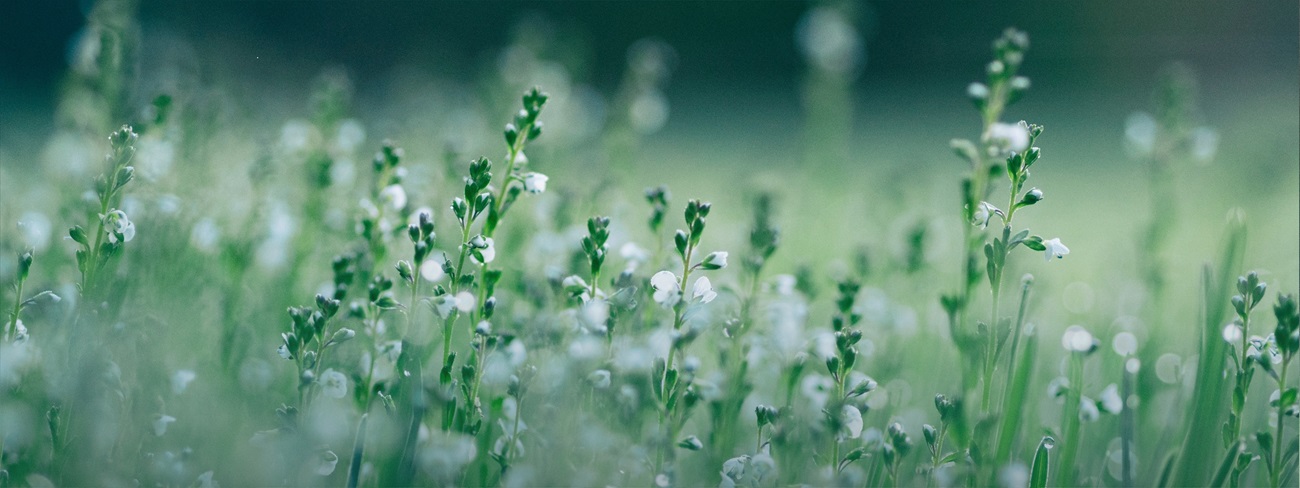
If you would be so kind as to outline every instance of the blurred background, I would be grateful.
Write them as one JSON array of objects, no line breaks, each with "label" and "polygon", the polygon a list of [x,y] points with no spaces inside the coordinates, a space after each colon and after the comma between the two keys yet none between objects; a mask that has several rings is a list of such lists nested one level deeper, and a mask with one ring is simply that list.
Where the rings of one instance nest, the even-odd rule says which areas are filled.
[{"label": "blurred background", "polygon": [[[588,215],[612,215],[613,249],[631,240],[653,249],[643,189],[667,184],[673,193],[667,227],[680,226],[680,209],[689,197],[714,201],[707,242],[738,257],[747,244],[755,194],[771,194],[784,242],[765,272],[775,274],[807,269],[825,291],[834,277],[870,258],[872,302],[888,310],[888,330],[942,337],[948,332],[936,297],[956,286],[962,228],[959,185],[968,168],[949,148],[951,138],[979,139],[981,119],[966,94],[969,83],[984,80],[992,42],[1009,26],[1027,31],[1031,44],[1020,71],[1033,85],[1004,118],[1046,126],[1032,181],[1047,197],[1015,222],[1071,247],[1067,259],[1046,263],[1036,255],[1015,256],[1010,276],[1031,272],[1039,279],[1035,318],[1053,333],[1080,322],[1102,337],[1118,331],[1136,331],[1150,354],[1194,349],[1200,265],[1217,257],[1228,215],[1243,215],[1249,233],[1242,271],[1258,270],[1273,292],[1300,291],[1300,5],[1293,1],[781,2],[676,2],[153,1],[5,2],[0,10],[0,283],[12,280],[17,250],[32,247],[38,256],[32,286],[75,298],[77,273],[65,229],[91,219],[83,200],[107,150],[107,133],[127,122],[142,133],[125,208],[139,229],[116,278],[129,287],[141,336],[177,347],[156,361],[172,369],[213,367],[218,355],[193,355],[183,346],[213,339],[223,326],[243,334],[219,358],[239,379],[192,400],[194,409],[211,408],[204,400],[288,381],[274,349],[286,306],[303,303],[328,277],[328,257],[354,247],[359,200],[370,196],[369,160],[385,138],[406,148],[408,210],[432,207],[441,233],[452,227],[447,204],[472,157],[502,158],[501,130],[527,88],[538,84],[552,96],[542,117],[547,133],[527,149],[531,168],[550,175],[550,189],[528,202],[501,241],[503,266],[531,279],[568,265]],[[262,428],[278,397],[266,394],[220,415],[240,418],[235,438]],[[957,380],[936,360],[925,378],[911,377],[917,392],[943,391]],[[907,349],[880,347],[881,357],[934,355],[933,342],[912,341]],[[56,306],[30,310],[30,324],[58,323]],[[823,293],[809,327],[825,327],[829,293]],[[1169,396],[1148,408],[1158,416],[1182,400]],[[731,269],[717,278],[722,289],[739,282]],[[252,455],[231,446],[230,459]]]},{"label": "blurred background", "polygon": [[[1032,47],[1021,73],[1032,80],[1032,89],[1006,116],[1045,125],[1044,160],[1034,177],[1049,199],[1025,219],[1030,228],[1059,236],[1075,250],[1067,267],[1088,283],[1103,284],[1134,264],[1144,221],[1153,213],[1147,166],[1133,149],[1135,112],[1158,112],[1160,82],[1174,72],[1192,88],[1189,124],[1206,128],[1199,153],[1174,166],[1173,283],[1194,287],[1197,264],[1212,255],[1229,209],[1244,209],[1251,234],[1246,258],[1294,289],[1299,275],[1300,164],[1297,5],[1293,2],[1008,2],[457,2],[108,2],[114,10],[84,2],[7,3],[0,66],[0,161],[4,175],[6,229],[42,202],[23,193],[81,183],[102,149],[100,134],[122,122],[140,122],[158,95],[168,95],[183,126],[172,133],[202,130],[215,149],[165,154],[181,189],[216,166],[244,167],[314,112],[322,90],[340,89],[340,113],[364,127],[356,153],[368,153],[384,138],[396,138],[418,162],[495,155],[497,129],[523,87],[539,84],[559,102],[547,119],[553,139],[534,164],[558,177],[552,183],[581,195],[591,209],[637,205],[640,188],[667,183],[678,196],[717,200],[721,219],[739,231],[749,210],[732,182],[777,194],[779,220],[802,253],[780,253],[778,260],[824,265],[867,243],[886,256],[906,253],[904,235],[918,226],[929,231],[926,259],[944,261],[956,234],[956,187],[965,167],[946,147],[951,137],[978,138],[978,117],[963,94],[968,83],[981,79],[991,40],[1009,25],[1029,31]],[[111,68],[87,63],[102,49],[121,49],[111,82],[103,75]],[[630,193],[602,201],[595,192],[611,180]],[[218,195],[200,191],[198,200],[217,204]],[[420,204],[443,200],[430,194]]]}]

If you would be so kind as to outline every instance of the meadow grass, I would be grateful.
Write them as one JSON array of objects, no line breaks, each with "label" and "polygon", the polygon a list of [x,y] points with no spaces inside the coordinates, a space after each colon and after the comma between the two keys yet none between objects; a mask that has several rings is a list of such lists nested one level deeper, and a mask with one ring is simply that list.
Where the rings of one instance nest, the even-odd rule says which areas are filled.
[{"label": "meadow grass", "polygon": [[[0,276],[12,283],[0,352],[0,486],[100,485],[589,486],[1294,486],[1297,468],[1295,356],[1300,346],[1294,262],[1284,252],[1296,248],[1294,207],[1263,218],[1204,216],[1180,195],[1195,164],[1215,158],[1216,133],[1202,125],[1191,72],[1168,69],[1154,99],[1123,128],[1131,164],[1122,171],[1141,199],[1093,202],[1057,160],[1054,128],[1008,117],[1013,106],[1036,92],[1019,68],[1033,58],[1027,34],[1010,28],[995,40],[983,74],[961,94],[974,106],[964,133],[948,134],[953,173],[932,183],[908,171],[866,182],[833,174],[735,175],[738,165],[636,164],[658,154],[646,148],[669,72],[671,47],[649,42],[633,46],[609,124],[598,135],[601,165],[564,164],[592,156],[569,131],[578,103],[518,80],[484,79],[487,102],[465,124],[447,124],[443,147],[382,140],[356,115],[348,76],[328,70],[312,89],[310,109],[266,132],[236,115],[208,112],[200,94],[165,91],[132,108],[122,94],[126,49],[102,49],[69,78],[61,110],[80,122],[50,138],[54,154],[98,153],[76,181],[3,167],[5,218],[22,226],[3,235]],[[853,138],[844,125],[845,64],[856,55],[808,46],[809,131],[820,145]],[[90,16],[102,42],[122,42],[131,19],[106,1]],[[1260,263],[1247,242],[1247,228],[1274,243]],[[530,84],[546,75],[523,63],[506,74]],[[1283,185],[1274,199],[1253,195],[1266,206],[1294,200],[1296,188]],[[839,12],[813,9],[808,22],[834,25]],[[808,159],[849,158],[835,148],[813,148]],[[1107,230],[1077,223],[1100,213]],[[1222,235],[1217,255],[1201,252]]]}]

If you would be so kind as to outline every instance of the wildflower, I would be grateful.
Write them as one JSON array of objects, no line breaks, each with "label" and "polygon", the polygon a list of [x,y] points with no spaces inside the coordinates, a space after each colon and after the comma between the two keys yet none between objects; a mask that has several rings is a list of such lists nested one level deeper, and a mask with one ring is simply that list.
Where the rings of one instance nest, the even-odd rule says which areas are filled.
[{"label": "wildflower", "polygon": [[1021,124],[1009,124],[1001,122],[992,124],[989,128],[987,136],[988,140],[995,143],[1001,147],[1013,152],[1020,153],[1024,152],[1028,147],[1029,141],[1029,133],[1027,127]]},{"label": "wildflower", "polygon": [[126,213],[121,210],[114,209],[107,214],[101,215],[107,235],[109,243],[127,242],[132,240],[135,235],[135,228],[134,223],[130,221]]},{"label": "wildflower", "polygon": [[641,263],[648,261],[651,257],[649,252],[634,243],[629,241],[621,246],[619,250],[620,256],[627,261],[627,268],[631,270]]},{"label": "wildflower", "polygon": [[160,436],[164,435],[167,429],[168,425],[176,421],[176,418],[163,414],[157,414],[153,422],[153,429],[156,436]]},{"label": "wildflower", "polygon": [[277,348],[277,352],[280,357],[287,360],[292,359],[292,354],[289,350],[287,346],[282,344]]},{"label": "wildflower", "polygon": [[988,223],[993,215],[1000,213],[1000,210],[987,202],[981,201],[976,207],[973,217],[972,225],[976,225],[982,229],[987,228]]},{"label": "wildflower", "polygon": [[394,210],[399,210],[406,207],[407,201],[407,197],[403,187],[399,184],[394,184],[386,187],[380,192],[379,199],[382,204]]},{"label": "wildflower", "polygon": [[314,472],[320,476],[328,476],[334,472],[338,460],[338,456],[330,450],[326,450],[321,452],[319,457],[315,459],[315,463]]},{"label": "wildflower", "polygon": [[1100,411],[1097,402],[1087,397],[1082,397],[1081,400],[1079,416],[1082,421],[1087,422],[1097,421],[1100,416]]},{"label": "wildflower", "polygon": [[671,306],[676,304],[680,297],[680,286],[677,278],[675,274],[669,271],[660,271],[651,277],[651,285],[654,289],[653,299],[658,303],[664,306]]},{"label": "wildflower", "polygon": [[171,386],[174,394],[178,395],[184,392],[187,388],[189,383],[193,381],[196,377],[196,373],[191,370],[179,370],[174,373],[171,378]]},{"label": "wildflower", "polygon": [[544,174],[533,172],[525,174],[523,180],[525,190],[530,193],[535,194],[543,193],[546,189],[546,187],[549,177]]},{"label": "wildflower", "polygon": [[1243,333],[1242,329],[1235,323],[1229,323],[1223,328],[1222,333],[1223,340],[1231,344],[1234,344],[1238,342],[1242,339]]},{"label": "wildflower", "polygon": [[471,256],[475,262],[481,265],[492,262],[495,258],[495,252],[494,239],[480,235],[471,239],[469,243],[471,250]]},{"label": "wildflower", "polygon": [[694,283],[692,291],[693,299],[699,300],[703,303],[708,303],[715,299],[717,294],[712,288],[710,280],[706,277],[701,277]]},{"label": "wildflower", "polygon": [[714,252],[710,254],[701,262],[700,267],[706,270],[715,270],[725,268],[727,265],[728,252],[718,251],[720,252]]},{"label": "wildflower", "polygon": [[322,393],[331,398],[340,399],[346,396],[348,387],[346,376],[342,373],[328,368],[321,376],[319,382],[322,388]]},{"label": "wildflower", "polygon": [[1071,252],[1065,245],[1061,243],[1059,238],[1054,238],[1043,241],[1045,260],[1050,262],[1053,257],[1058,258],[1062,258]]},{"label": "wildflower", "polygon": [[863,425],[861,413],[857,408],[851,405],[844,405],[842,409],[841,418],[844,427],[848,430],[848,438],[855,439],[861,436]]},{"label": "wildflower", "polygon": [[1119,414],[1123,407],[1123,401],[1119,393],[1116,385],[1112,383],[1103,390],[1100,396],[1099,404],[1102,410],[1110,414]]},{"label": "wildflower", "polygon": [[967,94],[971,99],[978,100],[984,100],[988,98],[989,94],[989,90],[987,86],[982,83],[974,82],[967,87]]},{"label": "wildflower", "polygon": [[1062,345],[1067,351],[1078,352],[1091,352],[1096,346],[1096,340],[1087,330],[1078,325],[1074,325],[1067,328],[1062,337]]},{"label": "wildflower", "polygon": [[611,383],[611,373],[607,370],[601,369],[593,372],[587,378],[594,388],[599,389],[603,389],[609,387]]},{"label": "wildflower", "polygon": [[462,291],[455,295],[454,300],[455,308],[462,313],[467,313],[473,310],[476,304],[476,299],[473,294],[466,291]]}]

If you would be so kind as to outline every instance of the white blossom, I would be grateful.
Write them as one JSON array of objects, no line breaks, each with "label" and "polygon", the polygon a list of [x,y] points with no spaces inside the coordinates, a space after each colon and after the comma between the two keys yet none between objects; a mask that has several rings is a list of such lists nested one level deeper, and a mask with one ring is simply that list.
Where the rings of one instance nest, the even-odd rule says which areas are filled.
[{"label": "white blossom", "polygon": [[993,124],[989,127],[987,137],[989,141],[994,142],[1006,149],[1018,153],[1022,153],[1028,148],[1029,140],[1029,133],[1026,126],[1019,124],[1011,124],[998,122]]},{"label": "white blossom", "polygon": [[126,213],[121,210],[114,209],[107,214],[101,215],[107,238],[110,243],[118,243],[119,239],[123,242],[129,242],[135,237],[135,228],[134,223],[130,221]]},{"label": "white blossom", "polygon": [[474,262],[481,265],[492,262],[495,258],[495,243],[492,237],[477,236],[470,241],[470,246],[472,249],[471,256]]},{"label": "white blossom", "polygon": [[680,298],[680,285],[675,274],[669,271],[661,271],[652,276],[651,281],[651,285],[654,289],[653,299],[665,307],[675,305]]},{"label": "white blossom", "polygon": [[382,204],[394,210],[399,210],[406,207],[407,201],[407,197],[403,187],[399,184],[394,184],[386,187],[379,193],[379,199]]},{"label": "white blossom", "polygon": [[524,175],[523,180],[524,188],[528,193],[537,194],[543,193],[546,189],[546,187],[549,177],[541,173],[531,172]]},{"label": "white blossom", "polygon": [[347,395],[348,389],[347,377],[344,374],[333,369],[327,369],[321,376],[319,380],[322,389],[322,393],[331,398],[340,399]]},{"label": "white blossom", "polygon": [[196,377],[196,373],[191,370],[179,370],[174,372],[171,378],[171,386],[174,394],[178,395],[184,392],[188,386]]},{"label": "white blossom", "polygon": [[724,251],[717,251],[709,254],[701,263],[701,267],[705,269],[721,269],[727,266],[728,253]]},{"label": "white blossom", "polygon": [[1099,401],[1101,409],[1111,414],[1119,414],[1123,407],[1123,401],[1118,391],[1116,384],[1112,383],[1105,388],[1100,395]]},{"label": "white blossom", "polygon": [[848,438],[855,439],[861,436],[863,425],[863,421],[860,410],[852,405],[844,405],[842,409],[841,420],[845,429],[847,429]]},{"label": "white blossom", "polygon": [[156,436],[161,436],[165,434],[167,429],[170,424],[176,421],[176,418],[163,414],[159,414],[155,416],[152,426]]},{"label": "white blossom", "polygon": [[1062,337],[1062,345],[1067,351],[1078,352],[1089,352],[1094,346],[1094,337],[1087,330],[1078,325],[1074,325],[1067,328]]},{"label": "white blossom", "polygon": [[706,277],[700,277],[695,282],[692,289],[692,298],[700,301],[703,303],[708,303],[715,299],[717,294],[712,288],[710,280]]},{"label": "white blossom", "polygon": [[1045,260],[1050,262],[1052,258],[1061,258],[1070,253],[1069,248],[1062,244],[1059,238],[1054,238],[1043,241],[1042,243],[1045,248],[1044,252]]},{"label": "white blossom", "polygon": [[594,388],[599,389],[603,389],[609,387],[611,383],[611,373],[607,370],[601,369],[593,372],[587,378]]}]

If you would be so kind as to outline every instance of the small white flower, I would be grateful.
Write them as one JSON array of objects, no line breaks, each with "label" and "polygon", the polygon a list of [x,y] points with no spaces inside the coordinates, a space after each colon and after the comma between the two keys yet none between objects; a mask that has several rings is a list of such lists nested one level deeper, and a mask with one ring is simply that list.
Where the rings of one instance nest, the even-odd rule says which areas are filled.
[{"label": "small white flower", "polygon": [[997,208],[987,202],[982,201],[977,205],[973,216],[973,220],[972,224],[981,228],[982,229],[987,228],[989,222],[992,216],[998,212]]},{"label": "small white flower", "polygon": [[1235,344],[1239,342],[1243,335],[1242,329],[1234,323],[1229,323],[1223,328],[1222,333],[1223,340],[1231,344]]},{"label": "small white flower", "polygon": [[1062,337],[1062,345],[1067,351],[1078,352],[1089,352],[1094,346],[1095,339],[1087,330],[1080,326],[1076,325],[1071,325],[1065,332]]},{"label": "small white flower", "polygon": [[342,373],[328,368],[321,376],[319,380],[323,394],[331,398],[340,399],[347,395],[348,389],[347,377]]},{"label": "small white flower", "polygon": [[1052,258],[1061,258],[1070,253],[1069,248],[1062,244],[1059,238],[1054,238],[1043,241],[1042,243],[1045,248],[1044,252],[1045,260],[1050,262]]},{"label": "small white flower", "polygon": [[156,415],[152,425],[156,436],[161,436],[165,434],[167,429],[170,424],[176,421],[176,418],[163,414]]},{"label": "small white flower", "polygon": [[1101,409],[1111,414],[1119,414],[1123,407],[1123,401],[1119,393],[1116,385],[1112,383],[1105,388],[1100,395],[1100,399]]},{"label": "small white flower", "polygon": [[173,393],[178,395],[184,392],[188,386],[196,377],[196,373],[191,370],[178,370],[171,376],[171,384]]},{"label": "small white flower", "polygon": [[785,296],[789,296],[794,294],[798,281],[794,275],[786,274],[782,274],[774,277],[776,292],[780,295]]},{"label": "small white flower", "polygon": [[292,359],[292,355],[287,346],[282,344],[277,348],[277,352],[280,357],[287,360]]},{"label": "small white flower", "polygon": [[122,242],[129,242],[135,237],[135,228],[134,223],[130,221],[126,213],[121,210],[114,209],[107,214],[101,216],[107,235],[108,240],[111,244],[119,242],[119,237]]},{"label": "small white flower", "polygon": [[717,294],[712,288],[710,280],[706,277],[700,277],[695,282],[692,289],[692,298],[700,301],[703,303],[708,303],[715,299]]},{"label": "small white flower", "polygon": [[725,268],[727,264],[728,253],[723,251],[718,251],[710,254],[702,261],[701,266],[704,269],[709,270],[713,270]]},{"label": "small white flower", "polygon": [[607,370],[601,369],[593,372],[587,378],[594,388],[599,389],[603,389],[609,387],[611,383],[611,373]]},{"label": "small white flower", "polygon": [[315,466],[314,470],[317,475],[322,476],[328,476],[334,472],[339,457],[331,451],[327,450],[320,453],[320,457],[315,460]]},{"label": "small white flower", "polygon": [[1100,410],[1099,410],[1096,402],[1090,398],[1083,396],[1081,400],[1079,416],[1082,421],[1086,422],[1090,422],[1098,420],[1100,416]]},{"label": "small white flower", "polygon": [[988,140],[995,142],[1000,146],[1008,150],[1018,153],[1022,153],[1028,148],[1029,140],[1029,133],[1026,127],[1020,124],[1010,124],[998,122],[991,125],[988,130]]},{"label": "small white flower", "polygon": [[462,291],[455,295],[454,300],[455,308],[462,313],[467,313],[473,310],[476,304],[476,297],[472,294],[466,291]]},{"label": "small white flower", "polygon": [[399,184],[394,184],[386,187],[380,192],[379,199],[382,204],[394,210],[399,210],[405,207],[407,203],[407,197],[403,187]]},{"label": "small white flower", "polygon": [[494,239],[489,237],[477,236],[471,240],[470,245],[472,249],[471,256],[474,262],[481,265],[492,262],[495,258],[495,247]]},{"label": "small white flower", "polygon": [[860,437],[863,429],[863,420],[860,411],[855,407],[851,405],[845,405],[842,409],[841,420],[844,426],[847,430],[848,438],[855,439]]},{"label": "small white flower", "polygon": [[989,95],[989,90],[987,86],[981,83],[974,82],[967,86],[967,94],[970,98],[982,100],[987,98]]},{"label": "small white flower", "polygon": [[653,299],[658,303],[664,306],[670,306],[675,305],[680,298],[680,286],[677,278],[675,274],[669,271],[660,271],[651,277],[651,285],[654,289]]},{"label": "small white flower", "polygon": [[199,475],[196,482],[197,488],[219,488],[220,485],[214,480],[214,471],[210,470]]},{"label": "small white flower", "polygon": [[629,241],[619,248],[619,253],[622,258],[627,261],[628,270],[635,269],[636,266],[649,260],[651,256],[650,253],[633,242]]},{"label": "small white flower", "polygon": [[441,262],[435,259],[426,259],[420,266],[419,271],[420,275],[425,281],[434,282],[441,281],[446,275]]},{"label": "small white flower", "polygon": [[538,194],[542,193],[546,190],[546,186],[549,179],[547,175],[535,172],[531,172],[524,175],[523,183],[526,191],[533,194]]}]

